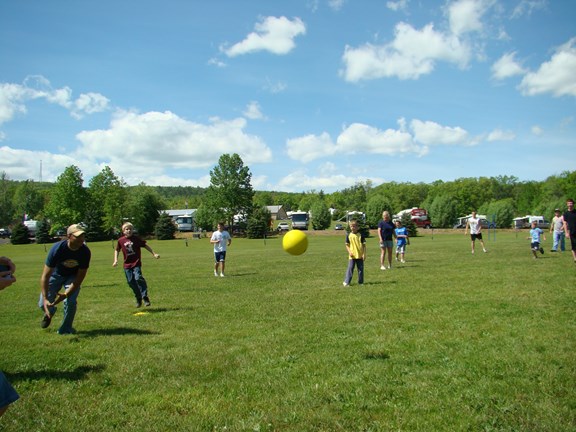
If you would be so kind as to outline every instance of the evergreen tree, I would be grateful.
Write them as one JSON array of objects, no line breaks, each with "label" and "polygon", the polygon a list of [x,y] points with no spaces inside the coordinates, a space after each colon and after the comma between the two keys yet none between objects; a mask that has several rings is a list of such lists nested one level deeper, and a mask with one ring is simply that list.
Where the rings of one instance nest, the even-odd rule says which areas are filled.
[{"label": "evergreen tree", "polygon": [[265,207],[256,207],[248,219],[246,231],[247,233],[247,237],[253,239],[260,238],[264,238],[268,231],[271,224],[271,214],[269,210]]},{"label": "evergreen tree", "polygon": [[159,217],[155,227],[155,235],[158,240],[170,240],[175,238],[176,227],[173,222],[171,217],[166,212],[162,212]]},{"label": "evergreen tree", "polygon": [[50,243],[52,242],[52,238],[50,235],[50,230],[51,228],[49,223],[46,219],[42,219],[39,223],[37,228],[36,235],[36,243],[41,244]]},{"label": "evergreen tree", "polygon": [[409,237],[416,237],[418,234],[418,230],[416,225],[411,218],[411,214],[409,213],[403,213],[400,219],[402,226],[406,227],[408,229]]},{"label": "evergreen tree", "polygon": [[22,223],[20,223],[15,225],[12,231],[11,240],[12,245],[22,244],[30,244],[29,232],[28,228]]}]

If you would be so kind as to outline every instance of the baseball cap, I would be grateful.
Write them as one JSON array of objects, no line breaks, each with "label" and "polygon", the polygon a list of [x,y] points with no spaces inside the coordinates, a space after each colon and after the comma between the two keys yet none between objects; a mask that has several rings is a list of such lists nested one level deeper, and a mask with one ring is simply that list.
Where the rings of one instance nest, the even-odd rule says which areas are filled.
[{"label": "baseball cap", "polygon": [[557,208],[556,210],[555,208],[555,212],[561,212],[561,210]]},{"label": "baseball cap", "polygon": [[77,237],[85,233],[85,230],[83,226],[79,224],[72,224],[74,225],[70,225],[67,230],[67,235],[73,235]]}]

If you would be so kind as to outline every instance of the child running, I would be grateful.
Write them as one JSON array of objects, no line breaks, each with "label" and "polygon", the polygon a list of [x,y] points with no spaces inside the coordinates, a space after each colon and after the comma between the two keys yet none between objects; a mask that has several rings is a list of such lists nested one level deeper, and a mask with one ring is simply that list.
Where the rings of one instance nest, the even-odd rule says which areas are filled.
[{"label": "child running", "polygon": [[534,258],[534,259],[538,259],[537,252],[544,254],[544,249],[540,245],[542,236],[545,242],[546,239],[543,230],[537,227],[537,221],[534,221],[531,223],[530,236],[527,238],[531,240],[531,248]]},{"label": "child running", "polygon": [[148,293],[147,283],[142,273],[141,248],[148,250],[156,259],[160,258],[145,241],[133,233],[134,229],[133,225],[128,222],[122,225],[123,236],[119,238],[114,253],[114,259],[113,266],[116,267],[118,263],[118,257],[120,250],[122,250],[124,259],[124,270],[127,281],[135,296],[136,300],[136,308],[140,308],[143,302],[146,307],[151,305]]}]

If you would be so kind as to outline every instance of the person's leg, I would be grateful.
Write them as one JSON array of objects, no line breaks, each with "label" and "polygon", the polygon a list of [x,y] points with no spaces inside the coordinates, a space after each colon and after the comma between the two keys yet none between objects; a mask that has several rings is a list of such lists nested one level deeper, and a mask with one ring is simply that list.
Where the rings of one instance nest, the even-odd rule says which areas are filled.
[{"label": "person's leg", "polygon": [[383,270],[385,269],[384,262],[385,256],[385,252],[386,250],[384,246],[381,246],[380,261],[381,266],[381,270]]},{"label": "person's leg", "polygon": [[148,292],[147,282],[142,273],[141,267],[134,267],[134,279],[138,288],[140,295],[146,306],[150,306],[150,302]]},{"label": "person's leg", "polygon": [[[58,331],[59,334],[69,334],[74,333],[73,324],[77,309],[77,299],[79,294],[81,290],[81,287],[77,287],[77,289],[64,300],[63,305],[63,319],[60,327]],[[75,278],[75,275],[68,277],[65,285],[65,289],[69,289],[68,288]]]},{"label": "person's leg", "polygon": [[[49,281],[48,286],[47,298],[49,303],[53,303],[56,297],[57,293],[65,282],[65,278],[62,277],[53,273],[50,277]],[[45,315],[43,297],[42,292],[39,297],[38,305],[41,310],[43,314],[42,324],[42,328],[46,328],[50,325],[51,319],[57,311],[57,307],[53,306],[49,307],[50,318]]]},{"label": "person's leg", "polygon": [[355,264],[353,259],[349,259],[348,261],[348,265],[347,270],[345,275],[344,284],[345,286],[349,285],[353,276],[354,266]]},{"label": "person's leg", "polygon": [[551,250],[551,252],[556,252],[558,249],[560,237],[560,233],[553,231],[553,244]]},{"label": "person's leg", "polygon": [[136,306],[140,308],[142,301],[142,296],[140,292],[140,289],[136,280],[135,274],[134,272],[134,268],[127,268],[129,269],[124,269],[124,270],[126,277],[127,282],[133,293],[135,297],[136,301]]},{"label": "person's leg", "polygon": [[390,269],[392,265],[392,247],[390,246],[387,247],[388,257],[388,268]]},{"label": "person's leg", "polygon": [[560,247],[562,252],[566,251],[565,250],[565,233],[563,232],[561,233],[560,234]]},{"label": "person's leg", "polygon": [[19,395],[18,394],[9,382],[3,373],[0,370],[0,417],[3,415],[12,403],[19,399]]},{"label": "person's leg", "polygon": [[364,261],[363,259],[359,259],[357,260],[356,261],[355,259],[358,272],[358,282],[360,285],[364,283]]}]

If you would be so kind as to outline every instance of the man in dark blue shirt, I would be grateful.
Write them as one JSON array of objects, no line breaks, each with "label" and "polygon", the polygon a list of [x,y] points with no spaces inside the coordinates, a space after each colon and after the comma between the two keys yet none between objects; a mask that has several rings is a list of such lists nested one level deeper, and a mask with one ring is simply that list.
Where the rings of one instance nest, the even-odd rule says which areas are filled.
[{"label": "man in dark blue shirt", "polygon": [[[77,307],[77,299],[83,281],[87,273],[91,257],[91,253],[85,242],[85,231],[81,225],[75,224],[67,228],[67,239],[54,244],[47,256],[41,278],[41,292],[38,306],[43,310],[44,314],[41,324],[41,328],[47,328],[50,324],[58,303],[64,302],[64,315],[58,333],[62,335],[76,333],[72,327]],[[64,292],[60,294],[61,287],[64,287]]]}]

